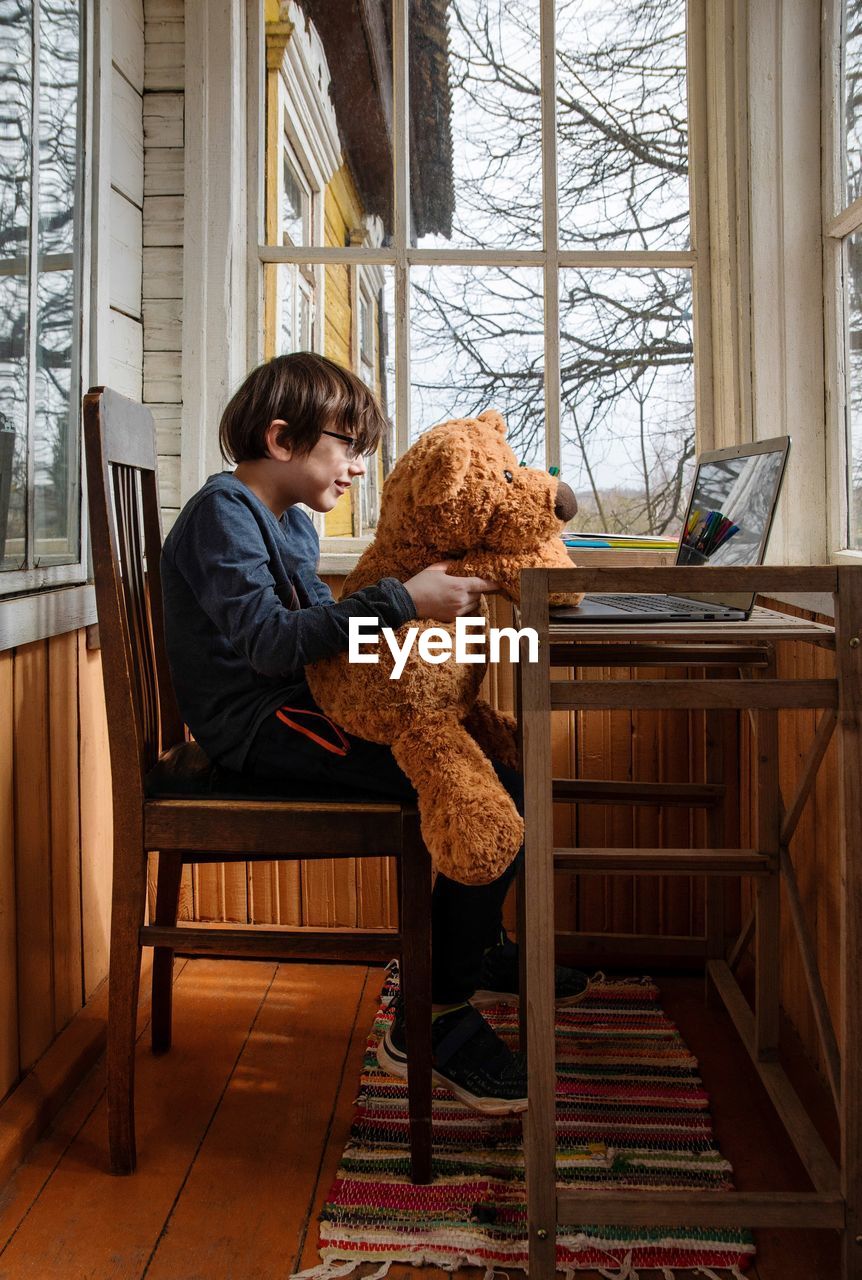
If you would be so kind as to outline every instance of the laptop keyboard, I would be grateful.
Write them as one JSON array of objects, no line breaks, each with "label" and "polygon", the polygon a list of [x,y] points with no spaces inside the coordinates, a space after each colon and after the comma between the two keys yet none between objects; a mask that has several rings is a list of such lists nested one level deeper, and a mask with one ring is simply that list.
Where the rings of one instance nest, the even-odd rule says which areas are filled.
[{"label": "laptop keyboard", "polygon": [[665,615],[672,613],[702,614],[708,611],[714,611],[720,607],[707,604],[682,598],[665,596],[628,594],[604,594],[599,597],[593,597],[597,603],[610,605],[625,612],[638,613],[652,613]]}]

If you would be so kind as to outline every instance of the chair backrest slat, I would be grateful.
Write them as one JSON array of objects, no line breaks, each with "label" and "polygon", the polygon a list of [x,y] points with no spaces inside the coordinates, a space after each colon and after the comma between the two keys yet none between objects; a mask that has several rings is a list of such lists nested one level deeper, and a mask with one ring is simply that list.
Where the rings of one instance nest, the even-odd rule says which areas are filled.
[{"label": "chair backrest slat", "polygon": [[161,548],[154,423],[149,410],[107,389],[95,388],[83,400],[93,555],[115,793],[119,786],[141,792],[144,775],[162,751],[182,740],[183,729],[170,680],[164,642],[159,563]]}]

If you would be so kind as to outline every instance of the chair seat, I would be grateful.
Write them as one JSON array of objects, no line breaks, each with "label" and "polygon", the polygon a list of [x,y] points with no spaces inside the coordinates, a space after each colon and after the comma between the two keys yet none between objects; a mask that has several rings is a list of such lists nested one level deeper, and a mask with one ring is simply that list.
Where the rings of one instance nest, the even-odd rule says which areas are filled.
[{"label": "chair seat", "polygon": [[316,785],[305,780],[275,784],[272,779],[258,778],[229,769],[212,761],[196,742],[182,742],[165,751],[145,776],[144,788],[147,799],[205,799],[236,800],[251,799],[276,802],[293,801],[340,801],[381,803],[380,799],[372,801],[367,791],[358,791],[345,785],[334,792],[331,784]]}]

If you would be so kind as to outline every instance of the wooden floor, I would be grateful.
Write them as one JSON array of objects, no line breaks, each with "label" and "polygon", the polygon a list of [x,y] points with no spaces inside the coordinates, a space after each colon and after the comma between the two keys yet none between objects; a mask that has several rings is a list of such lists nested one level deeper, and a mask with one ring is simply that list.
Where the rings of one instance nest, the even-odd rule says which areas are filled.
[{"label": "wooden floor", "polygon": [[[316,1262],[316,1216],[333,1178],[348,1130],[365,1038],[375,1009],[382,971],[349,966],[284,965],[202,960],[182,962],[175,990],[175,1046],[169,1055],[156,1059],[149,1053],[145,1011],[140,1018],[137,1074],[138,1172],[120,1180],[108,1174],[102,1064],[97,1066],[60,1115],[52,1133],[40,1143],[0,1195],[0,1280],[132,1280],[279,1280]],[[734,1165],[739,1189],[806,1187],[807,1183],[724,1013],[704,1007],[702,981],[660,977],[663,1003],[701,1062],[705,1083],[712,1096],[718,1143]],[[835,1232],[759,1232],[755,1280],[832,1280],[838,1275],[838,1242]],[[391,1277],[444,1278],[439,1270],[393,1267]],[[826,1138],[835,1141],[826,1115]]]}]

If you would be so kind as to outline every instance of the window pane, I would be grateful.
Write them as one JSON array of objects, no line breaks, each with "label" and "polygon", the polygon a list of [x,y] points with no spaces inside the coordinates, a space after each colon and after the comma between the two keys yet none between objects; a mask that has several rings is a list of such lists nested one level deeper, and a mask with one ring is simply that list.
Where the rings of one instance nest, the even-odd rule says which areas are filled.
[{"label": "window pane", "polygon": [[691,276],[682,270],[568,271],[561,272],[561,345],[563,473],[578,495],[579,509],[575,524],[580,530],[675,534],[682,520],[695,451]]},{"label": "window pane", "polygon": [[411,196],[415,235],[420,246],[530,247],[541,241],[541,128],[538,0],[450,0],[448,6],[438,0],[412,0],[410,11]]},{"label": "window pane", "polygon": [[848,485],[848,547],[862,550],[862,233],[857,232],[846,240],[846,322],[848,357],[847,361]]},{"label": "window pane", "polygon": [[283,159],[282,192],[281,208],[282,212],[282,237],[284,242],[299,246],[310,243],[308,211],[311,200],[304,190],[296,173],[289,154],[286,150]]},{"label": "window pane", "polygon": [[78,414],[78,388],[72,382],[77,356],[76,281],[72,257],[75,246],[75,216],[79,183],[79,69],[81,36],[78,0],[42,0],[39,65],[39,224],[40,272],[37,284],[37,336],[35,398],[35,553],[38,563],[76,562],[79,553]]},{"label": "window pane", "polygon": [[845,203],[850,205],[862,192],[862,8],[857,0],[845,0],[844,79],[844,96],[846,163],[845,176],[846,180]]},{"label": "window pane", "polygon": [[35,486],[35,552],[39,564],[75,562],[78,557],[79,498],[76,439],[78,397],[70,395],[73,364],[74,279],[72,270],[40,274],[38,285],[38,340],[36,373],[34,482]]},{"label": "window pane", "polygon": [[539,270],[466,267],[415,268],[411,274],[411,409],[413,438],[432,425],[452,417],[472,415],[492,406],[502,412],[508,423],[508,441],[520,460],[531,466],[544,467],[544,356],[542,278]]},{"label": "window pane", "polygon": [[561,245],[572,248],[685,249],[689,247],[688,134],[686,94],[685,0],[557,0],[558,170]]},{"label": "window pane", "polygon": [[0,464],[0,567],[5,570],[20,568],[26,558],[28,407],[28,262],[30,249],[29,228],[31,214],[32,38],[31,5],[25,0],[0,0],[0,268]]}]

